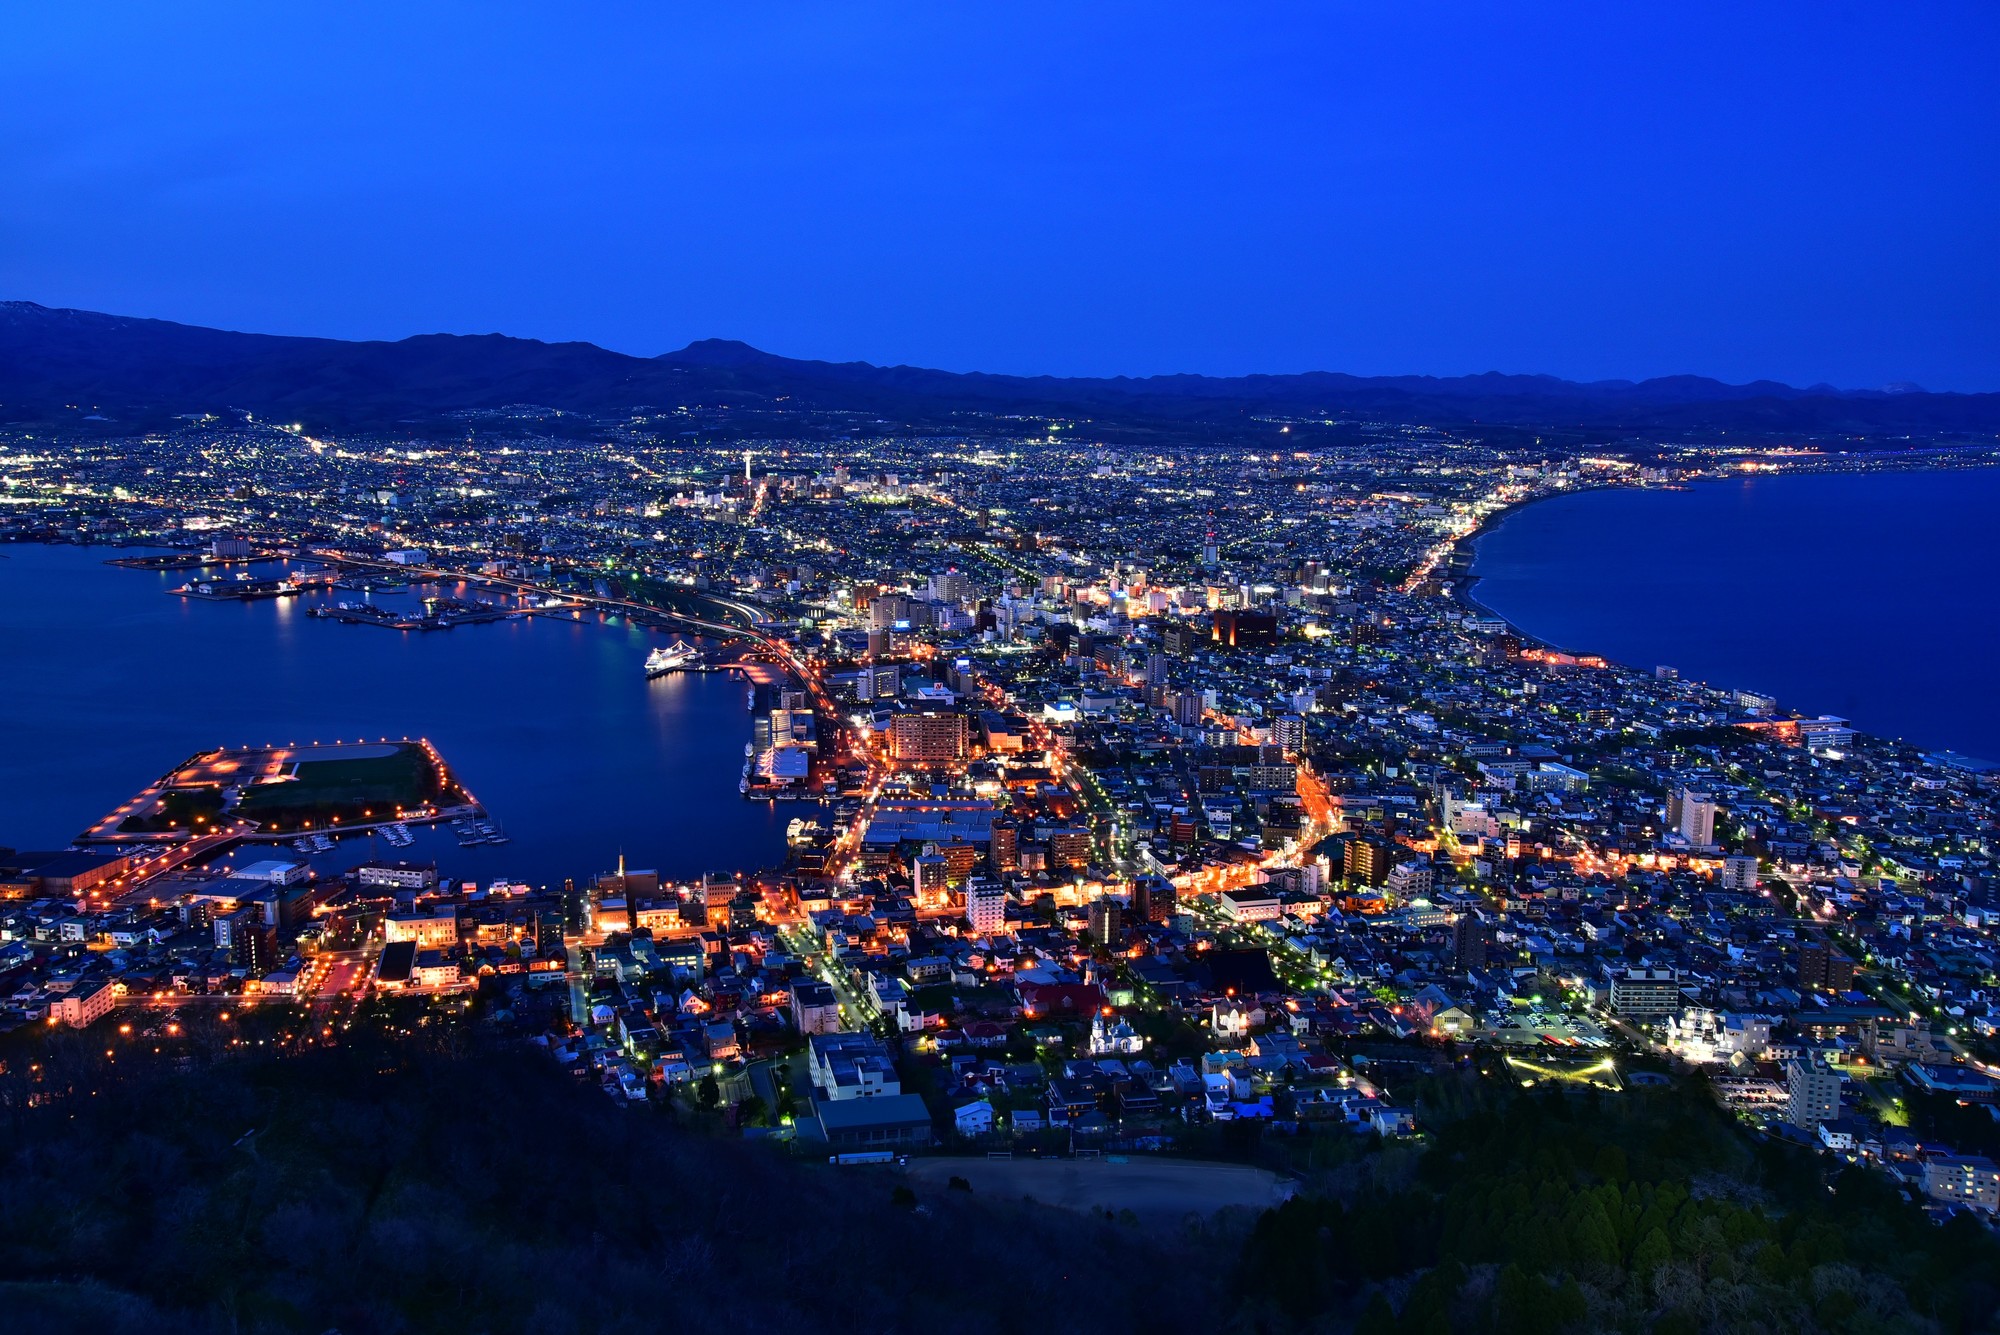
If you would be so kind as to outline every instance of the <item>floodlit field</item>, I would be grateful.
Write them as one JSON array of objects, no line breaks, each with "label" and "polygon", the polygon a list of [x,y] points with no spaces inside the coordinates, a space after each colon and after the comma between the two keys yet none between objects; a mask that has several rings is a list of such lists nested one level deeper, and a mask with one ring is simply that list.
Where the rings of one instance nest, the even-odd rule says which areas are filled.
[{"label": "floodlit field", "polygon": [[415,803],[423,798],[433,772],[421,747],[409,743],[394,746],[366,748],[374,754],[344,755],[329,759],[299,759],[291,768],[292,781],[259,785],[248,790],[242,804],[246,812],[370,801]]},{"label": "floodlit field", "polygon": [[1158,1159],[1109,1160],[942,1158],[912,1159],[906,1171],[920,1189],[944,1189],[953,1175],[969,1181],[975,1194],[1006,1198],[1033,1197],[1036,1201],[1081,1210],[1129,1210],[1148,1222],[1177,1222],[1191,1213],[1204,1216],[1233,1206],[1261,1212],[1291,1196],[1293,1184],[1265,1170],[1237,1164]]},{"label": "floodlit field", "polygon": [[[169,835],[172,831],[215,832],[240,821],[253,822],[268,834],[397,818],[406,811],[417,818],[420,808],[465,801],[465,796],[427,742],[385,741],[223,748],[196,755],[113,811],[86,833],[90,837]],[[232,807],[225,799],[232,790],[240,796]]]}]

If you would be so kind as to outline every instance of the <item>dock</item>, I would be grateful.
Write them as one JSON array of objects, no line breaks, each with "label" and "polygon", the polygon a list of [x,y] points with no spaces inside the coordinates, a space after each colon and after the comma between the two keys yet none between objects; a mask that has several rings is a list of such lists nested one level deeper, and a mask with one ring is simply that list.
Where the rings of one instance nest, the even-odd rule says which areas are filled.
[{"label": "dock", "polygon": [[369,604],[342,603],[332,607],[321,606],[310,609],[309,615],[346,624],[378,626],[394,630],[427,632],[452,629],[457,626],[489,623],[509,619],[521,614],[517,611],[486,604],[462,604],[438,608],[419,616],[395,612]]},{"label": "dock", "polygon": [[175,596],[220,601],[244,601],[290,597],[297,596],[302,590],[287,577],[260,579],[238,578],[194,581],[168,592]]},{"label": "dock", "polygon": [[245,555],[218,557],[204,549],[169,554],[134,557],[107,558],[105,564],[122,568],[148,570],[169,570],[244,565],[285,558],[284,553],[273,550],[261,550]]}]

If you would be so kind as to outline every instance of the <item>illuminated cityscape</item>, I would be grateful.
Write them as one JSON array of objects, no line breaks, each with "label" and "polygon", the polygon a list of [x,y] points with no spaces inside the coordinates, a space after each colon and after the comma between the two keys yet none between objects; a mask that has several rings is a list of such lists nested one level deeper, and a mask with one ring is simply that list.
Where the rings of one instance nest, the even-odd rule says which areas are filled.
[{"label": "illuminated cityscape", "polygon": [[[443,756],[346,802],[293,797],[302,777],[383,763],[394,747],[234,754],[189,764],[46,860],[18,857],[8,888],[17,1021],[90,1024],[109,1006],[345,1007],[376,992],[506,997],[514,1021],[620,1098],[775,1107],[831,1146],[1045,1136],[1122,1144],[1243,1117],[1412,1125],[1379,1073],[1446,1059],[1523,1061],[1523,1047],[1613,1072],[1620,1054],[1728,1070],[1728,1106],[1803,1136],[1893,1110],[1910,1080],[1989,1095],[1987,977],[1955,962],[1983,952],[1995,793],[1985,764],[1882,741],[1759,694],[1537,646],[1468,598],[1469,537],[1504,508],[1591,485],[1667,486],[1748,469],[1868,468],[1869,454],[1691,449],[1577,457],[1381,426],[1364,446],[1268,453],[1108,447],[1066,421],[1021,438],[999,419],[957,438],[904,437],[766,442],[747,465],[723,418],[689,445],[666,423],[619,422],[595,448],[549,439],[505,416],[469,423],[466,445],[318,437],[242,417],[109,444],[14,439],[4,455],[8,537],[132,547],[125,564],[187,567],[179,595],[248,598],[399,584],[460,590],[452,604],[504,617],[612,612],[705,637],[679,670],[728,671],[751,684],[744,773],[707,776],[757,802],[797,802],[784,866],[727,865],[694,882],[579,862],[565,886],[464,882],[444,863],[369,860],[336,870],[291,859],[299,840],[449,822],[465,843],[504,839],[504,819],[451,785]],[[822,1033],[873,1035],[872,1061],[924,1065],[924,1090],[870,1106],[891,1122],[812,1122],[825,1104],[771,1084],[785,1054]],[[1793,1119],[1788,1068],[1841,1072],[1842,1098]],[[272,856],[226,875],[201,864],[240,841]]]},{"label": "illuminated cityscape", "polygon": [[1996,15],[1953,3],[1894,14],[1683,5],[1561,15],[1545,7],[791,7],[781,11],[296,6],[0,15],[8,207],[0,241],[0,1327],[81,1335],[594,1335],[662,1329],[972,1335],[1974,1335],[2000,1323],[2000,726],[1987,576],[2000,493]]}]

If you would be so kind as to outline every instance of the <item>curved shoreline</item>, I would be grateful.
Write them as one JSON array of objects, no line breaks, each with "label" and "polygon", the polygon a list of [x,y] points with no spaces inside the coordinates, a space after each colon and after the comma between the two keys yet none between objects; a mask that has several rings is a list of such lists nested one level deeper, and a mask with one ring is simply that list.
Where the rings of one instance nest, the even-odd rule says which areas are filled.
[{"label": "curved shoreline", "polygon": [[[1647,490],[1652,488],[1626,483],[1599,483],[1550,493],[1510,503],[1491,513],[1471,532],[1456,540],[1453,551],[1465,550],[1476,560],[1477,554],[1474,545],[1482,538],[1497,531],[1507,519],[1535,506],[1564,497],[1602,491]],[[1527,644],[1567,653],[1596,653],[1591,650],[1572,649],[1531,633],[1503,613],[1479,600],[1474,591],[1483,578],[1468,561],[1464,575],[1453,580],[1450,598],[1482,614],[1503,621],[1511,632]],[[1620,662],[1620,666],[1636,671],[1631,665]]]},{"label": "curved shoreline", "polygon": [[[24,579],[7,581],[8,609],[68,646],[103,638],[114,646],[145,644],[172,663],[168,683],[190,680],[189,663],[275,654],[281,630],[297,636],[280,664],[293,696],[262,684],[239,703],[219,706],[202,690],[168,713],[164,735],[183,755],[218,738],[358,735],[430,736],[489,809],[505,819],[514,844],[458,850],[446,832],[416,829],[418,860],[437,860],[483,882],[497,876],[547,886],[606,867],[621,845],[636,864],[684,878],[718,866],[747,871],[783,863],[785,821],[808,812],[744,802],[733,784],[749,729],[741,688],[716,677],[693,677],[669,689],[646,684],[639,662],[661,633],[616,620],[527,618],[492,625],[453,647],[454,636],[363,636],[297,617],[281,625],[268,604],[155,614],[156,585],[172,577],[105,566],[100,554],[109,543],[8,544]],[[162,766],[145,727],[121,716],[115,725],[78,705],[64,764],[38,783],[0,784],[18,804],[10,824],[25,847],[66,847],[84,822],[102,816]],[[9,721],[32,716],[27,700],[50,673],[37,657],[15,666],[17,694]],[[555,698],[523,711],[518,703],[529,690]],[[105,635],[100,624],[144,627],[130,634]],[[85,651],[67,648],[53,657],[65,664]]]},{"label": "curved shoreline", "polygon": [[[1754,480],[1754,474],[1741,477],[1699,477],[1683,482],[1654,485],[1625,482],[1603,482],[1572,487],[1510,503],[1492,512],[1472,531],[1455,540],[1452,548],[1477,554],[1473,547],[1479,540],[1497,531],[1509,518],[1532,507],[1565,497],[1603,491],[1691,490],[1696,483]],[[1511,631],[1525,641],[1561,652],[1591,654],[1635,670],[1641,670],[1592,649],[1571,648],[1530,633],[1511,618],[1479,600],[1473,591],[1483,578],[1468,564],[1463,575],[1453,577],[1450,598],[1482,613],[1505,621]],[[1917,464],[1876,469],[1842,468],[1780,470],[1769,475],[1773,480],[1809,476],[1855,475],[1868,472],[1905,474],[2000,469],[2000,458],[1982,458],[1974,462]]]},{"label": "curved shoreline", "polygon": [[[1597,491],[1693,490],[1692,484],[1760,480],[1760,474],[1737,477],[1726,476],[1694,478],[1685,483],[1662,485],[1607,483],[1565,489],[1511,503],[1489,514],[1476,529],[1457,540],[1453,548],[1471,553],[1463,574],[1452,579],[1449,598],[1469,611],[1501,621],[1526,646],[1572,655],[1597,657],[1619,669],[1649,677],[1653,670],[1595,649],[1568,646],[1528,631],[1514,618],[1481,600],[1475,591],[1484,578],[1472,568],[1477,558],[1475,543],[1499,529],[1507,519],[1538,504],[1565,496]],[[2000,460],[1982,459],[1978,461],[1875,469],[1859,468],[1797,470],[1767,475],[1774,479],[1804,476],[1852,475],[1875,472],[1899,474],[1934,473],[2000,469]],[[1855,732],[1877,741],[1910,747],[1926,753],[1959,755],[1974,760],[1984,759],[1945,744],[1930,745],[1856,726]],[[1749,689],[1704,678],[1684,677],[1685,681],[1710,690],[1727,691]],[[1794,708],[1783,713],[1802,713]]]}]

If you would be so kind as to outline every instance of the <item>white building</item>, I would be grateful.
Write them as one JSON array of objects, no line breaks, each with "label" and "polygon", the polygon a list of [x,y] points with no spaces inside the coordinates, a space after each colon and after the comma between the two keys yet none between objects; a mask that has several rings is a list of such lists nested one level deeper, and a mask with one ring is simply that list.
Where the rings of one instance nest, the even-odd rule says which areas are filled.
[{"label": "white building", "polygon": [[1281,902],[1275,894],[1261,888],[1246,888],[1223,891],[1219,897],[1224,914],[1233,921],[1242,922],[1271,921],[1281,916]]},{"label": "white building", "polygon": [[2000,1211],[2000,1168],[1990,1159],[1978,1156],[1937,1155],[1927,1159],[1924,1165],[1924,1186],[1927,1194],[1934,1199],[1970,1206],[1989,1214]]},{"label": "white building", "polygon": [[98,978],[81,982],[53,1005],[52,1012],[62,1023],[74,1028],[85,1028],[114,1009],[117,999],[116,987],[110,979]]},{"label": "white building", "polygon": [[425,950],[419,952],[413,965],[412,982],[417,987],[443,987],[456,984],[461,981],[461,968],[458,959],[439,951]]},{"label": "white building", "polygon": [[365,888],[399,888],[415,890],[427,890],[436,884],[437,875],[435,865],[403,862],[370,862],[361,864],[356,870],[358,884]]},{"label": "white building", "polygon": [[1632,967],[1610,970],[1609,1000],[1612,1011],[1623,1016],[1664,1016],[1673,1014],[1682,1007],[1679,972],[1671,967]]},{"label": "white building", "polygon": [[456,945],[459,939],[456,910],[448,909],[438,913],[397,912],[384,915],[384,940],[390,943],[413,941],[422,949]]},{"label": "white building", "polygon": [[900,1078],[883,1044],[870,1035],[841,1033],[812,1036],[808,1048],[810,1080],[813,1087],[825,1100],[837,1101],[901,1094]]},{"label": "white building", "polygon": [[1094,1056],[1138,1055],[1143,1052],[1145,1041],[1125,1020],[1114,1016],[1107,1016],[1100,1012],[1092,1021],[1088,1051]]},{"label": "white building", "polygon": [[1788,1092],[1788,1120],[1794,1125],[1810,1130],[1816,1129],[1821,1122],[1839,1117],[1841,1081],[1839,1074],[1816,1062],[1798,1058],[1786,1065]]},{"label": "white building", "polygon": [[1242,1038],[1247,1036],[1252,1028],[1263,1020],[1263,1013],[1260,1008],[1235,998],[1229,998],[1215,1003],[1212,1012],[1212,1027],[1215,1033],[1226,1038]]},{"label": "white building", "polygon": [[1578,793],[1587,791],[1590,786],[1590,778],[1587,772],[1571,766],[1552,761],[1540,763],[1528,776],[1530,787],[1536,790],[1552,790],[1564,793]]},{"label": "white building", "polygon": [[235,877],[265,881],[275,884],[289,886],[307,880],[311,874],[309,866],[304,862],[276,859],[268,859],[254,862],[233,872]]},{"label": "white building", "polygon": [[1415,1133],[1415,1124],[1413,1112],[1406,1108],[1377,1104],[1368,1111],[1368,1121],[1371,1128],[1384,1137],[1408,1136]]},{"label": "white building", "polygon": [[1710,794],[1682,788],[1669,795],[1666,815],[1668,824],[1690,845],[1696,847],[1708,847],[1714,844],[1713,831],[1717,808]]},{"label": "white building", "polygon": [[1759,889],[1760,879],[1758,860],[1754,856],[1742,855],[1733,855],[1724,859],[1717,879],[1724,889],[1735,891],[1749,891]]},{"label": "white building", "polygon": [[1667,1021],[1667,1046],[1681,1059],[1695,1064],[1726,1063],[1739,1054],[1747,1059],[1758,1058],[1770,1044],[1770,1020],[1762,1016],[1719,1013],[1701,1008],[1689,1008],[1678,1016],[1670,1016]]},{"label": "white building", "polygon": [[1006,932],[1006,891],[998,882],[975,878],[966,888],[966,919],[969,930],[978,935],[990,935]]},{"label": "white building", "polygon": [[791,1009],[796,1029],[803,1035],[829,1034],[838,1032],[842,1026],[839,1005],[833,988],[825,982],[809,979],[801,979],[793,982],[791,989]]},{"label": "white building", "polygon": [[967,1100],[954,1108],[955,1130],[962,1136],[977,1137],[989,1134],[994,1130],[995,1114],[993,1106],[985,1098]]},{"label": "white building", "polygon": [[1405,899],[1410,899],[1428,895],[1433,885],[1433,871],[1428,863],[1420,860],[1412,860],[1398,864],[1389,870],[1385,888],[1392,894]]}]

